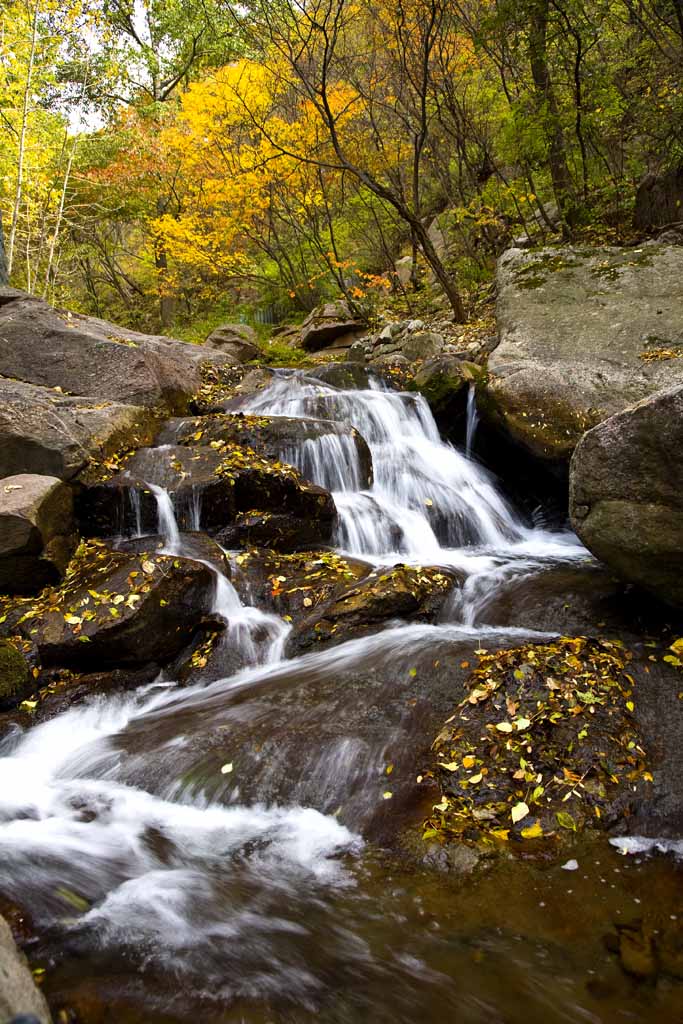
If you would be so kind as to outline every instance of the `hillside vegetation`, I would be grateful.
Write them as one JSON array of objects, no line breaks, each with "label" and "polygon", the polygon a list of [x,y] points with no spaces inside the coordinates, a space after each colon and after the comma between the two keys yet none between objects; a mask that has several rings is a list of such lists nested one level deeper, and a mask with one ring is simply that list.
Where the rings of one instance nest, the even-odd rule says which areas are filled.
[{"label": "hillside vegetation", "polygon": [[495,257],[519,235],[623,242],[652,226],[680,221],[680,166],[683,143],[683,6],[680,0],[376,0],[261,0],[233,5],[215,0],[65,0],[12,0],[0,12],[0,200],[10,281],[55,303],[143,329],[172,331],[196,340],[227,315],[264,323],[298,318],[322,300],[342,293],[362,311],[389,300],[401,312],[418,313],[430,281],[461,322],[489,280]]}]

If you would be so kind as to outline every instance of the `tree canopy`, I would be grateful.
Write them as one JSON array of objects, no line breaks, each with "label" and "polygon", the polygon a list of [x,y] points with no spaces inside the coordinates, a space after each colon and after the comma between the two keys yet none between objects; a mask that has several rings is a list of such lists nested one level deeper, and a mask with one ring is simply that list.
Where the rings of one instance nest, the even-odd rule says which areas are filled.
[{"label": "tree canopy", "polygon": [[[463,320],[501,249],[524,231],[570,239],[630,237],[637,187],[647,176],[677,171],[683,162],[683,6],[680,0],[454,0],[258,0],[233,6],[220,0],[104,0],[8,0],[0,10],[0,203],[11,282],[62,304],[143,327],[168,329],[219,307],[252,309],[270,304],[296,313],[339,293],[360,306],[391,290],[413,305],[426,284],[442,294],[456,319]],[[401,256],[412,266],[409,279],[393,272]]]}]

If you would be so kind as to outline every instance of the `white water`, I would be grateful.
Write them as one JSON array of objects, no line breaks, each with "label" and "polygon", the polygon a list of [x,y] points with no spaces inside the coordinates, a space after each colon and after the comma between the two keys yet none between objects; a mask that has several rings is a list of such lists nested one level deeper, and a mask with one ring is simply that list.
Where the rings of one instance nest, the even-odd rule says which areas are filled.
[{"label": "white water", "polygon": [[[228,623],[222,643],[237,653],[239,670],[230,678],[178,690],[171,681],[131,695],[94,700],[26,733],[6,737],[0,751],[0,889],[21,900],[33,892],[37,920],[86,933],[103,948],[125,945],[180,970],[193,949],[201,958],[217,948],[225,958],[236,945],[258,942],[269,969],[249,980],[257,994],[279,985],[308,999],[320,981],[302,966],[277,961],[276,934],[305,927],[293,921],[289,907],[311,895],[311,907],[320,906],[321,892],[351,885],[355,874],[338,860],[339,853],[359,853],[361,841],[335,819],[304,807],[223,806],[187,783],[173,763],[187,747],[183,716],[201,712],[194,727],[201,747],[203,720],[220,722],[227,696],[264,683],[285,687],[299,681],[334,680],[350,669],[361,670],[368,658],[395,660],[404,670],[415,652],[428,651],[441,640],[470,639],[479,645],[496,630],[479,621],[492,592],[511,576],[531,574],[553,564],[587,557],[572,535],[529,528],[515,515],[485,471],[441,439],[423,398],[378,390],[343,392],[295,376],[283,377],[249,403],[249,411],[274,415],[324,417],[355,426],[370,445],[374,466],[374,486],[364,491],[356,447],[342,431],[282,452],[318,484],[332,487],[339,515],[338,547],[381,565],[402,562],[457,567],[468,577],[451,601],[445,625],[405,625],[288,663],[281,661],[289,626],[276,616],[242,604],[230,580],[216,568],[214,611]],[[368,790],[370,800],[381,801],[384,746],[399,736],[380,736],[374,749],[341,736],[296,769],[318,788],[322,807],[327,789],[348,778]],[[128,730],[154,730],[162,719],[176,726],[140,757],[143,767],[158,764],[153,793],[122,782],[135,760],[113,741]],[[157,500],[159,525],[168,554],[195,556],[178,528],[170,496],[161,488],[149,485]],[[236,909],[231,888],[247,869],[255,903]],[[362,936],[345,934],[345,957],[361,961]],[[229,727],[225,735],[226,762],[219,771],[228,780],[234,771]],[[63,889],[86,900],[90,909],[79,918]],[[259,911],[267,892],[277,900]],[[294,766],[278,762],[278,772],[294,771]],[[196,502],[193,525],[199,525],[200,505]],[[470,443],[475,421],[470,415]]]},{"label": "white water", "polygon": [[[352,443],[343,448],[335,435],[308,440],[297,452],[288,448],[284,456],[314,482],[329,487],[336,479],[342,485],[332,491],[338,512],[337,546],[346,553],[382,564],[404,563],[450,566],[463,571],[469,576],[458,601],[451,603],[455,620],[470,624],[478,622],[478,614],[492,591],[516,574],[525,575],[561,561],[581,561],[588,555],[572,533],[560,533],[526,526],[502,497],[489,473],[451,445],[442,441],[426,401],[419,395],[397,393],[379,388],[342,392],[299,374],[280,377],[270,387],[254,396],[243,408],[252,413],[285,416],[327,418],[357,429],[370,446],[375,478],[369,491],[353,485],[361,476],[357,452]],[[467,440],[471,448],[477,421],[472,390],[467,417]]]},{"label": "white water", "polygon": [[[184,542],[178,526],[171,498],[165,489],[157,485],[147,484],[157,503],[158,531],[164,541],[163,552],[170,555],[189,557],[205,565],[214,573],[215,587],[212,611],[226,621],[227,629],[221,643],[234,651],[238,662],[247,665],[259,665],[278,661],[283,657],[286,638],[292,627],[277,616],[265,612],[255,607],[243,605],[234,587],[226,575],[210,562],[196,556],[191,546]],[[199,498],[195,493],[193,502],[198,522],[200,505]]]},{"label": "white water", "polygon": [[466,429],[465,453],[467,458],[472,458],[473,446],[479,419],[476,403],[476,387],[472,382],[469,386],[467,405]]}]

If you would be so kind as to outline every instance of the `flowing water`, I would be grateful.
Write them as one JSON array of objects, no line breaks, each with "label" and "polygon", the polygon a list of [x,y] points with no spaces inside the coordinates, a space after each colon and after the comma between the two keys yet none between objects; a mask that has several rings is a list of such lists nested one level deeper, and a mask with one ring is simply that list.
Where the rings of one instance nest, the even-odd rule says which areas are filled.
[{"label": "flowing water", "polygon": [[[222,644],[237,659],[229,675],[181,688],[166,677],[133,694],[94,699],[26,732],[7,733],[0,746],[0,891],[29,910],[41,938],[37,953],[48,968],[47,988],[53,1007],[75,1007],[82,1022],[244,1021],[249,1022],[575,1021],[671,1020],[679,993],[675,988],[641,1000],[601,944],[601,934],[657,893],[671,890],[673,863],[625,861],[607,846],[577,848],[578,874],[501,862],[474,885],[442,877],[432,869],[403,866],[374,840],[390,834],[401,814],[413,827],[422,813],[414,798],[415,757],[425,751],[455,696],[445,666],[479,646],[543,635],[496,621],[495,596],[512,581],[533,580],[562,565],[590,567],[590,559],[571,534],[532,528],[510,507],[491,476],[471,458],[477,410],[470,403],[465,454],[442,441],[423,398],[379,389],[339,391],[296,374],[282,374],[244,410],[274,416],[322,417],[357,429],[371,447],[374,483],[366,489],[354,442],[343,428],[280,453],[309,479],[333,490],[338,512],[337,549],[381,566],[402,562],[451,567],[462,577],[436,626],[392,623],[376,635],[289,661],[283,658],[289,625],[267,611],[243,604],[229,579],[215,566],[214,612],[227,622]],[[178,530],[170,495],[152,485],[166,552],[193,557],[190,540]],[[396,800],[383,800],[389,764]],[[199,499],[193,505],[192,526],[202,526]]]}]

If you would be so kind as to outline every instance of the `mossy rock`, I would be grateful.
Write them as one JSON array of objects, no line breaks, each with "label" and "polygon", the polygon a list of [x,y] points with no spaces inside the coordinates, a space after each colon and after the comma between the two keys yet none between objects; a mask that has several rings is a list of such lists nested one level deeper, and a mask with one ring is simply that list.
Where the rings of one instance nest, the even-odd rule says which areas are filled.
[{"label": "mossy rock", "polygon": [[21,652],[8,640],[0,640],[0,708],[4,710],[14,707],[29,696],[32,690],[32,676],[30,668]]}]

